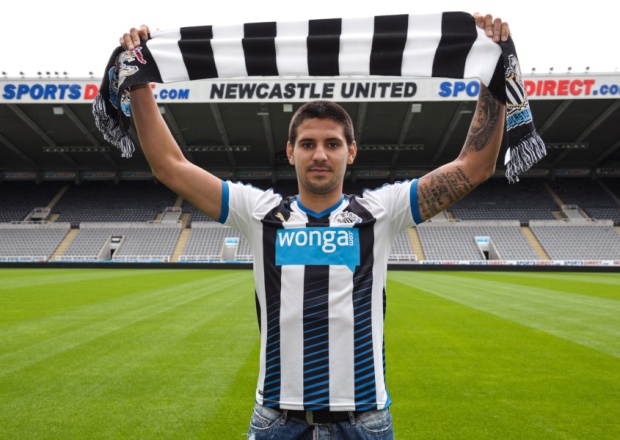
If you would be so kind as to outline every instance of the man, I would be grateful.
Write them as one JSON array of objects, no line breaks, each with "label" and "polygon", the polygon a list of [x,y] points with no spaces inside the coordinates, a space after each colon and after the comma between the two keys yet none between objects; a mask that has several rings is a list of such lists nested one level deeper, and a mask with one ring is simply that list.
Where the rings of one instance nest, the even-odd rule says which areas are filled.
[{"label": "man", "polygon": [[[388,255],[395,236],[402,230],[427,220],[463,197],[478,185],[493,175],[504,129],[504,107],[482,86],[474,118],[459,158],[418,179],[386,186],[359,196],[343,196],[342,191],[346,167],[354,162],[357,152],[351,118],[340,106],[324,100],[304,104],[292,117],[286,153],[297,174],[299,195],[284,199],[279,195],[237,183],[225,182],[186,160],[161,116],[149,85],[140,85],[131,90],[131,107],[141,146],[154,173],[158,179],[211,217],[242,232],[253,248],[257,300],[261,333],[260,371],[249,435],[251,439],[351,438],[393,439],[393,431],[389,407],[391,402],[384,378],[383,326]],[[476,22],[494,41],[507,40],[509,25],[489,15],[474,14]],[[120,37],[121,46],[131,50],[147,37],[148,28],[143,26]]]}]

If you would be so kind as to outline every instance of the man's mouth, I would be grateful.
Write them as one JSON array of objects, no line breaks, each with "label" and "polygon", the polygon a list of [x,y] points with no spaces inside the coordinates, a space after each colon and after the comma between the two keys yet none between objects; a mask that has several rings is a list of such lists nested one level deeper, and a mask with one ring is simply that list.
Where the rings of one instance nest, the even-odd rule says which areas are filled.
[{"label": "man's mouth", "polygon": [[327,168],[318,167],[314,167],[309,169],[310,174],[317,176],[324,176],[332,172],[331,171],[331,170]]},{"label": "man's mouth", "polygon": [[311,166],[310,168],[309,166],[309,171],[313,173],[319,173],[319,174],[331,172],[332,170],[332,168],[328,166]]}]

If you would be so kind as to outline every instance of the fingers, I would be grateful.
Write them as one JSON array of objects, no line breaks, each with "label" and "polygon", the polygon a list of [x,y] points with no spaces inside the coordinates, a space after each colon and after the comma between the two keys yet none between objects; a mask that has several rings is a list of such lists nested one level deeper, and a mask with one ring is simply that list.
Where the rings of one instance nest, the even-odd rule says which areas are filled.
[{"label": "fingers", "polygon": [[472,15],[473,16],[478,27],[485,30],[485,34],[495,42],[503,41],[507,41],[510,34],[509,24],[507,22],[503,22],[500,18],[493,19],[493,16],[489,14],[483,15],[477,12]]},{"label": "fingers", "polygon": [[501,41],[507,41],[509,36],[511,36],[509,24],[505,22],[503,24],[502,22],[501,33]]},{"label": "fingers", "polygon": [[119,43],[123,49],[129,50],[133,50],[141,44],[141,41],[145,41],[148,39],[149,29],[147,25],[142,25],[139,29],[133,28],[127,33],[126,33],[119,39]]}]

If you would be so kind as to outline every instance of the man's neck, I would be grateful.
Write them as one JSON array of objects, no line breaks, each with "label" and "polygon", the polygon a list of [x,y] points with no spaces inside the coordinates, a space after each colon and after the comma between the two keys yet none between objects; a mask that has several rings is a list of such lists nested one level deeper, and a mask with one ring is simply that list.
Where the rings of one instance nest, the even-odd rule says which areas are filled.
[{"label": "man's neck", "polygon": [[300,189],[299,194],[299,201],[305,208],[317,213],[327,210],[337,204],[342,199],[342,188],[338,191],[334,191],[327,194],[316,194],[306,191]]}]

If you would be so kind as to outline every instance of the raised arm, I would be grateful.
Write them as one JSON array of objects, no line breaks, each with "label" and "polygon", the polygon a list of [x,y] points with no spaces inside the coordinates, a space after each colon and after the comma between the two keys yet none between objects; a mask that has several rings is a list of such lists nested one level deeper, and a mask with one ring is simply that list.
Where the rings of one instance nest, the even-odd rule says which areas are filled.
[{"label": "raised arm", "polygon": [[[504,131],[505,115],[505,106],[494,98],[485,86],[481,84],[477,105],[464,145],[457,159],[438,168],[419,179],[417,192],[419,209],[422,220],[426,220],[436,215],[464,197],[476,187],[494,174]],[[477,13],[473,15],[480,28],[486,29],[486,35],[495,41],[506,40],[509,34],[509,26],[498,18],[494,19],[489,15],[483,16]]]},{"label": "raised arm", "polygon": [[[144,84],[133,87],[131,91],[131,109],[141,147],[155,176],[165,185],[191,203],[213,219],[218,219],[221,211],[222,187],[222,181],[212,174],[188,161],[183,154],[160,113],[149,84]],[[148,27],[143,26],[139,29],[133,29],[121,37],[120,42],[124,48],[132,50],[140,44],[140,40],[146,40],[149,32]]]},{"label": "raised arm", "polygon": [[427,220],[458,201],[494,174],[495,167],[501,144],[504,127],[504,105],[499,103],[491,94],[486,87],[481,86],[477,107],[464,145],[457,159],[440,167],[421,178],[418,183],[418,201],[420,213],[422,220]]}]

